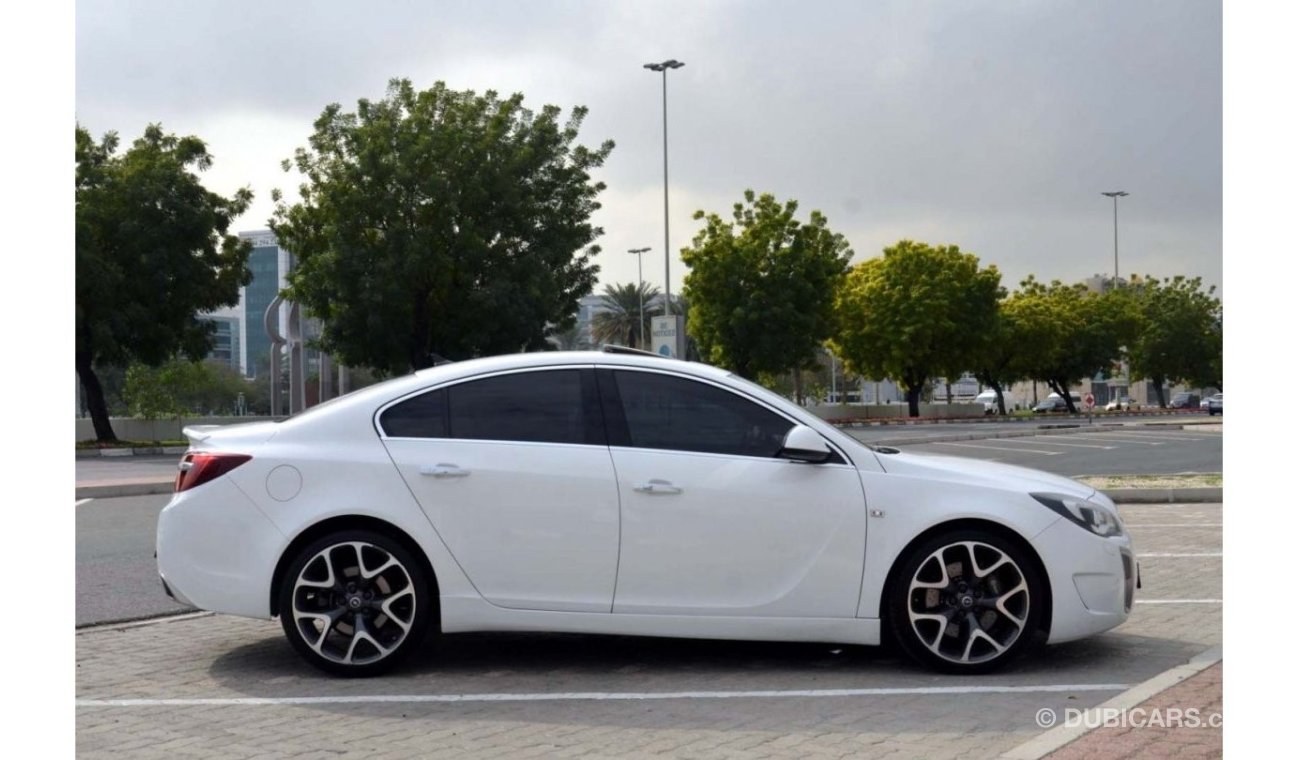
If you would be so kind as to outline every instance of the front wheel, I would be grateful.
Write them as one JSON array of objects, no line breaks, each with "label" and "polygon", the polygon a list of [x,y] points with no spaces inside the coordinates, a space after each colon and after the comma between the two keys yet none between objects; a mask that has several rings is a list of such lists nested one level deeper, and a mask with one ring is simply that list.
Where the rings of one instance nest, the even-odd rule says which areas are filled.
[{"label": "front wheel", "polygon": [[1036,637],[1045,605],[1045,582],[1020,546],[995,533],[979,530],[962,530],[940,535],[921,544],[904,559],[889,592],[889,625],[898,643],[913,659],[941,671],[957,673],[984,673],[1004,666]]},{"label": "front wheel", "polygon": [[279,592],[281,624],[291,644],[308,661],[322,670],[344,676],[371,676],[390,670],[422,640],[430,618],[429,582],[421,565],[400,543],[383,534],[353,529],[327,535],[305,547],[291,562],[282,579]]}]

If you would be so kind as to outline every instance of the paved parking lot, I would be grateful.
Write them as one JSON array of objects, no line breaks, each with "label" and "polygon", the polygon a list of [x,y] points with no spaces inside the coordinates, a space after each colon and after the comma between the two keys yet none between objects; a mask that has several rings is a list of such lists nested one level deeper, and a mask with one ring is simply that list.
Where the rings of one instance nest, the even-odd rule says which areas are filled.
[{"label": "paved parking lot", "polygon": [[1121,510],[1134,535],[1144,582],[1131,621],[1115,631],[1089,640],[1048,648],[993,676],[958,678],[922,672],[886,649],[611,637],[485,634],[448,636],[392,676],[367,680],[340,680],[318,674],[291,652],[276,623],[209,614],[143,624],[82,629],[77,636],[77,750],[83,757],[496,757],[649,756],[692,757],[994,757],[1038,735],[1037,710],[1092,707],[1222,641],[1221,505],[1124,505]]},{"label": "paved parking lot", "polygon": [[1222,424],[1179,427],[1170,425],[1154,426],[1098,427],[1091,429],[1049,430],[1015,437],[972,440],[946,440],[930,443],[921,443],[928,436],[938,438],[945,437],[937,433],[909,434],[899,438],[913,443],[897,445],[903,451],[977,458],[1031,467],[1069,476],[1109,474],[1220,472],[1222,468]]}]

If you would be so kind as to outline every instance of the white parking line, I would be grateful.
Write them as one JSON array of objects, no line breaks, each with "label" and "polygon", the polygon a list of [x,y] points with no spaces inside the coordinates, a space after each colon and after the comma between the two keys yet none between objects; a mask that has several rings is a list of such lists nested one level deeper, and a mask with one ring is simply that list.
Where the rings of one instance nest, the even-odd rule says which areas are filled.
[{"label": "white parking line", "polygon": [[1119,431],[1113,431],[1107,433],[1113,435],[1131,436],[1142,438],[1155,438],[1163,440],[1196,441],[1205,440],[1204,437],[1185,436],[1166,433],[1141,432]]},{"label": "white parking line", "polygon": [[577,701],[621,701],[701,699],[835,698],[867,696],[1047,693],[1095,691],[1121,691],[1129,688],[1129,684],[1109,683],[1091,684],[1055,684],[1024,686],[965,686],[795,690],[650,692],[587,692],[375,695],[348,695],[317,697],[265,697],[142,699],[77,699],[76,707],[229,706],[239,706],[404,703],[469,703]]},{"label": "white parking line", "polygon": [[932,445],[953,446],[1008,451],[1020,453],[1026,453],[1046,455],[1060,455],[1064,453],[1059,451],[1047,451],[1032,449],[1026,449],[978,444],[943,442],[935,442],[925,445]]},{"label": "white parking line", "polygon": [[[1108,450],[1116,448],[1115,446],[1089,444],[1071,443],[1056,442],[1044,442],[1039,445],[1046,445],[1084,448],[1103,449]],[[1029,439],[1033,440],[1046,436],[1034,436],[1036,437]]]},{"label": "white parking line", "polygon": [[87,498],[79,500],[75,502],[74,506],[80,506],[94,500],[91,498]]},{"label": "white parking line", "polygon": [[[1119,438],[1103,437],[1099,435],[1089,433],[1086,440],[1095,441],[1103,441],[1115,443],[1119,443],[1143,445],[1157,446],[1165,444],[1159,442],[1153,442],[1149,441],[1124,438]],[[1043,438],[1067,438],[1073,436],[1037,436]],[[1117,435],[1107,432],[1106,436]]]},{"label": "white parking line", "polygon": [[1140,553],[1136,555],[1139,558],[1199,558],[1222,557],[1223,552],[1214,552],[1212,553]]},{"label": "white parking line", "polygon": [[1223,604],[1223,599],[1138,599],[1133,602],[1136,604]]},{"label": "white parking line", "polygon": [[1210,528],[1212,527],[1219,528],[1223,527],[1221,523],[1167,523],[1137,524],[1125,522],[1127,528]]}]

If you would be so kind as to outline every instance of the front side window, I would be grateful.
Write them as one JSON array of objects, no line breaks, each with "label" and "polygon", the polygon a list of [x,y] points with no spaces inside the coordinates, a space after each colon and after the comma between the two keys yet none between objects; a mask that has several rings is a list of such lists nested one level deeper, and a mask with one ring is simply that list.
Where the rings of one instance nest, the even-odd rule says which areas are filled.
[{"label": "front side window", "polygon": [[635,447],[774,458],[781,449],[786,435],[793,425],[786,419],[738,395],[706,383],[651,372],[615,371],[614,376],[627,429],[628,445]]}]

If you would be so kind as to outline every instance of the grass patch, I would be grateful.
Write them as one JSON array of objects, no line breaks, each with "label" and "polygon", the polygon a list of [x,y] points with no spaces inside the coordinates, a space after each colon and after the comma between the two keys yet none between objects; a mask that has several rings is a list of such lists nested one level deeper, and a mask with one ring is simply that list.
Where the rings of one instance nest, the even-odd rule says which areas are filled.
[{"label": "grass patch", "polygon": [[1076,478],[1080,482],[1102,490],[1130,488],[1178,488],[1223,487],[1223,477],[1221,473],[1185,473],[1181,474],[1135,475],[1115,475],[1087,476]]}]

